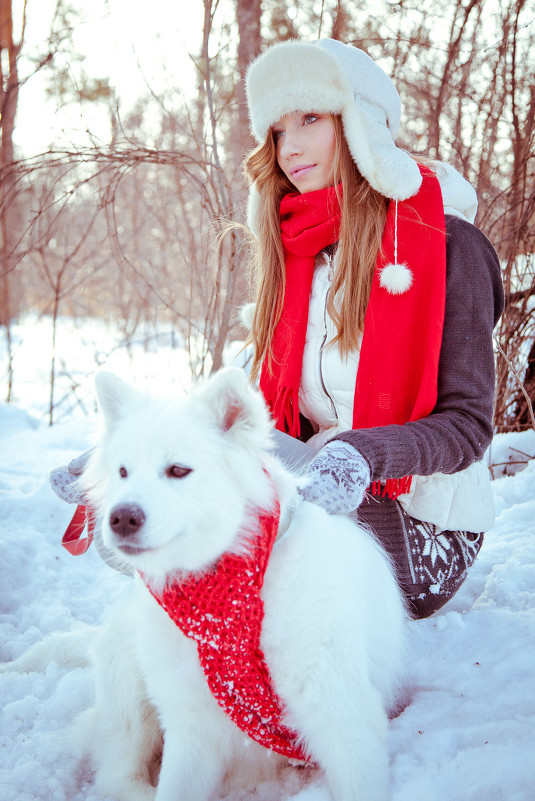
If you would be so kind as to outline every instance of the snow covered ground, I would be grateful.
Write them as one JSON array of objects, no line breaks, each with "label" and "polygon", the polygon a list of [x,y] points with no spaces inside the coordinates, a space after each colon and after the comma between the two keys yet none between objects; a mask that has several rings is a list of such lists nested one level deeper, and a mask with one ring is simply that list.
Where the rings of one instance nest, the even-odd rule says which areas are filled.
[{"label": "snow covered ground", "polygon": [[[391,800],[400,801],[533,801],[535,788],[535,463],[533,459],[524,470],[493,481],[497,518],[467,581],[454,599],[433,618],[411,623],[410,704],[391,724]],[[83,451],[91,441],[96,417],[82,415],[80,402],[52,429],[45,425],[47,363],[37,331],[28,331],[19,348],[17,406],[0,406],[0,662],[14,658],[50,631],[74,629],[79,621],[97,622],[128,580],[102,563],[93,548],[81,557],[71,557],[59,543],[73,509],[60,501],[48,488],[48,472]],[[97,795],[87,769],[80,767],[69,733],[71,722],[91,701],[91,669],[67,671],[51,663],[45,674],[0,674],[0,801],[105,801]],[[77,351],[70,362],[83,376],[99,364],[115,370],[128,380],[133,371],[143,375],[141,386],[165,369],[167,385],[189,383],[179,356],[160,347],[150,364],[138,354],[125,360],[115,354],[112,362],[81,351],[80,338],[69,337]],[[294,771],[279,785],[262,785],[254,795],[235,794],[231,801],[331,801],[321,776]],[[493,462],[515,461],[519,451],[535,454],[535,432],[494,439]],[[86,394],[91,396],[91,380],[83,380]],[[26,353],[23,367],[19,354]],[[82,405],[91,410],[91,400]]]}]

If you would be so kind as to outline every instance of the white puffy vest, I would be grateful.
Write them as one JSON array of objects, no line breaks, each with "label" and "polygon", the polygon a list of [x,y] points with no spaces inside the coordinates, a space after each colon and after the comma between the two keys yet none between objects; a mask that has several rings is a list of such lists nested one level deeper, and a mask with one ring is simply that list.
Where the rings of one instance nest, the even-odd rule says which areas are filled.
[{"label": "white puffy vest", "polygon": [[[337,346],[328,344],[335,335],[335,327],[326,310],[326,301],[332,278],[332,261],[324,252],[317,257],[311,292],[307,331],[303,359],[299,400],[299,409],[312,423],[316,434],[307,443],[317,450],[338,433],[352,428],[354,395],[359,356],[358,350],[343,358]],[[494,506],[488,467],[484,459],[455,474],[435,474],[431,476],[414,476],[410,492],[397,498],[411,516],[434,524],[442,530],[465,530],[475,532],[485,531],[494,524]]]}]

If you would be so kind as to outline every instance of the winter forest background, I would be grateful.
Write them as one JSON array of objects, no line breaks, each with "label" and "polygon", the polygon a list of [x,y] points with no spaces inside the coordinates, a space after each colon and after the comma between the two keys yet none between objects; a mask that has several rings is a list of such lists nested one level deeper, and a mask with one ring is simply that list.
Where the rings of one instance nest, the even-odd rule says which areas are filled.
[{"label": "winter forest background", "polygon": [[[452,601],[434,617],[412,623],[408,707],[391,723],[391,801],[531,801],[535,784],[533,665],[535,661],[535,489],[535,0],[270,0],[0,0],[0,663],[16,657],[47,633],[101,620],[112,600],[121,598],[129,580],[108,568],[93,550],[74,560],[59,544],[74,508],[60,501],[48,487],[48,472],[88,448],[95,434],[94,373],[103,367],[156,392],[179,392],[231,359],[244,339],[235,312],[247,297],[246,254],[239,230],[218,246],[218,235],[228,220],[245,220],[246,189],[241,178],[241,155],[251,146],[244,100],[243,76],[248,63],[269,43],[287,38],[328,36],[354,43],[372,55],[396,81],[404,106],[399,144],[413,152],[443,159],[457,168],[475,186],[480,201],[476,223],[496,246],[502,265],[507,305],[496,335],[497,383],[494,440],[489,454],[497,519],[466,582]],[[91,668],[65,671],[52,663],[44,674],[2,674],[0,693],[0,801],[102,801],[72,741],[71,723],[91,702]],[[280,787],[266,783],[227,801],[327,801],[329,794],[321,778],[291,773]]]},{"label": "winter forest background", "polygon": [[507,304],[496,339],[498,388],[495,420],[497,432],[521,431],[534,426],[535,370],[535,267],[535,0],[377,0],[372,5],[349,0],[156,0],[148,6],[116,0],[0,0],[1,51],[0,248],[0,398],[18,401],[24,354],[17,326],[26,321],[41,322],[42,336],[49,338],[47,416],[51,423],[79,404],[80,371],[62,354],[60,334],[90,319],[112,327],[115,348],[128,349],[141,342],[154,349],[165,335],[166,343],[186,354],[193,378],[220,368],[227,343],[243,338],[235,311],[247,296],[246,257],[238,231],[219,246],[217,235],[227,220],[243,220],[246,193],[241,174],[241,155],[253,144],[248,131],[243,78],[248,63],[271,41],[331,36],[359,46],[373,56],[395,80],[405,106],[399,143],[410,151],[449,161],[475,186],[479,199],[478,225],[494,244],[502,261]]}]

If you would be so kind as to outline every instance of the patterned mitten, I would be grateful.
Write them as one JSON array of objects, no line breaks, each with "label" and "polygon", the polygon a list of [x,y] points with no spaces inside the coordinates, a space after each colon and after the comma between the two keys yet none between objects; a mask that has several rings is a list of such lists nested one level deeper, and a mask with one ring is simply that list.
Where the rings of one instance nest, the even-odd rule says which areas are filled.
[{"label": "patterned mitten", "polygon": [[364,457],[352,445],[340,440],[336,440],[328,443],[310,463],[307,471],[308,483],[300,489],[301,495],[307,500],[317,504],[330,513],[337,514],[348,514],[358,507],[362,501],[366,489],[370,482],[370,468]]},{"label": "patterned mitten", "polygon": [[79,485],[77,480],[84,470],[92,450],[92,448],[74,459],[67,466],[63,466],[55,469],[50,473],[49,481],[52,489],[60,498],[68,503],[85,504],[84,495]]}]

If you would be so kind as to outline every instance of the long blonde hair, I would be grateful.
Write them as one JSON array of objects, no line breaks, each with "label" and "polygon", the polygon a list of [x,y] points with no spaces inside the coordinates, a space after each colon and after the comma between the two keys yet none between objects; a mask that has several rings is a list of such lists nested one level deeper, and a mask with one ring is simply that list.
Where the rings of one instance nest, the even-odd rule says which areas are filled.
[{"label": "long blonde hair", "polygon": [[[370,186],[360,173],[348,149],[340,116],[332,115],[336,146],[333,185],[342,185],[340,232],[333,279],[327,302],[327,310],[335,325],[337,333],[331,344],[337,343],[342,356],[356,348],[361,334],[386,218],[387,199]],[[257,376],[264,361],[271,363],[271,344],[275,327],[280,319],[285,286],[285,269],[281,235],[279,208],[282,197],[295,189],[278,166],[273,135],[269,132],[265,142],[253,150],[245,160],[244,172],[249,183],[255,185],[258,192],[258,205],[254,213],[258,227],[253,245],[253,287],[256,303],[249,340],[255,346],[251,376]]]}]

